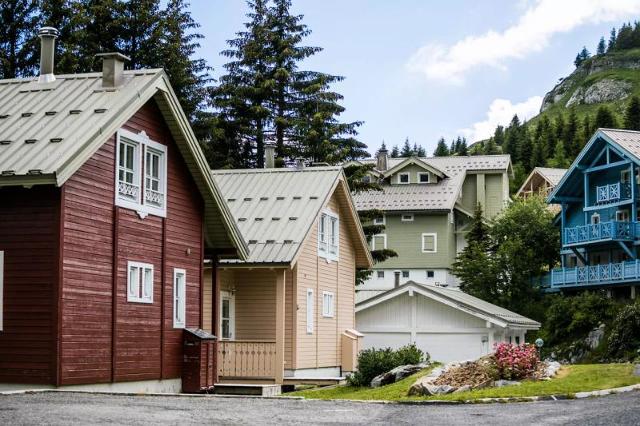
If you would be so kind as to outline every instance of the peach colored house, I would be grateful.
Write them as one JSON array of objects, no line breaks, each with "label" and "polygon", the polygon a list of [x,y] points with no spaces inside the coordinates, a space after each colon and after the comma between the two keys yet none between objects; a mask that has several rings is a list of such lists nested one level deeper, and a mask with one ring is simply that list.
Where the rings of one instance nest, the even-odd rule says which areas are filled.
[{"label": "peach colored house", "polygon": [[204,328],[219,336],[217,371],[221,382],[250,381],[283,384],[336,381],[355,368],[355,357],[360,342],[355,331],[355,268],[371,268],[372,259],[341,167],[311,167],[295,169],[264,169],[213,171],[213,176],[250,251],[249,257],[245,260],[222,258],[218,264],[205,270],[205,282],[203,303]]}]

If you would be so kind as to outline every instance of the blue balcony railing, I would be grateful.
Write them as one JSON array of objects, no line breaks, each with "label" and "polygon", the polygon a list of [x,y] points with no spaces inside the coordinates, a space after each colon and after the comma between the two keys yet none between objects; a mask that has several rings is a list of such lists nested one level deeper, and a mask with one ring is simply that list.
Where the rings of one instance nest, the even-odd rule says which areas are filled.
[{"label": "blue balcony railing", "polygon": [[640,281],[640,260],[633,260],[618,263],[614,263],[568,268],[557,268],[551,271],[551,278],[550,283],[552,289],[593,286],[622,283],[627,283]]},{"label": "blue balcony railing", "polygon": [[596,186],[596,205],[608,204],[626,200],[631,198],[631,183],[626,183],[616,182],[618,183],[609,184],[601,186]]},{"label": "blue balcony railing", "polygon": [[624,241],[633,240],[637,234],[638,222],[618,221],[608,221],[599,223],[566,228],[564,230],[564,245],[572,245],[589,243],[599,241],[616,240],[620,240]]}]

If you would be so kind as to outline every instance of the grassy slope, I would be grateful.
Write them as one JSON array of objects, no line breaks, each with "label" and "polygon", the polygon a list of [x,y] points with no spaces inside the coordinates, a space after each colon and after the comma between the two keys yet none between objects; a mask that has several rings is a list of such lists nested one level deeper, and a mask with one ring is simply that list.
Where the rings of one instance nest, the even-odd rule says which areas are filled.
[{"label": "grassy slope", "polygon": [[576,365],[565,367],[561,370],[558,377],[549,381],[525,381],[519,386],[508,386],[434,397],[407,397],[407,391],[417,378],[427,374],[429,370],[425,370],[394,384],[378,388],[356,388],[348,386],[341,386],[324,389],[308,390],[287,394],[293,396],[301,396],[312,399],[346,399],[369,400],[423,400],[427,399],[450,400],[463,400],[492,397],[519,397],[545,395],[571,395],[579,392],[606,389],[640,383],[640,377],[633,376],[633,365],[627,364],[594,364],[590,365]]}]

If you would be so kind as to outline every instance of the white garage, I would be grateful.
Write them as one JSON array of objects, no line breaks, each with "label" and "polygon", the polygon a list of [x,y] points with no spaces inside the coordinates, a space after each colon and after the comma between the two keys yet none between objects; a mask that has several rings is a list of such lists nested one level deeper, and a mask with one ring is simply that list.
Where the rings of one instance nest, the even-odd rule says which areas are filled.
[{"label": "white garage", "polygon": [[540,329],[540,323],[467,294],[457,289],[417,283],[410,281],[403,285],[384,292],[359,291],[357,295],[356,314],[356,325],[358,330],[364,334],[364,348],[395,348],[414,343],[421,349],[431,355],[431,359],[443,362],[471,360],[490,353],[495,342],[524,343],[526,331]]}]

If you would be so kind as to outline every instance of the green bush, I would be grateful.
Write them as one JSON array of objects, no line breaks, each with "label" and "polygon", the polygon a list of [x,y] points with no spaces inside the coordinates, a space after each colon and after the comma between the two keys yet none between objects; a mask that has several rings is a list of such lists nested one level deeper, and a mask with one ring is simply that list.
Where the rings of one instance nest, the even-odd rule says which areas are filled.
[{"label": "green bush", "polygon": [[380,349],[373,348],[361,351],[358,357],[358,370],[348,377],[348,383],[353,386],[369,386],[372,379],[399,366],[409,364],[414,365],[429,359],[429,355],[425,353],[412,344],[400,348],[396,350],[390,348]]},{"label": "green bush", "polygon": [[620,361],[632,361],[639,355],[640,347],[640,303],[634,303],[622,308],[611,324],[611,328],[607,343],[607,358]]}]

